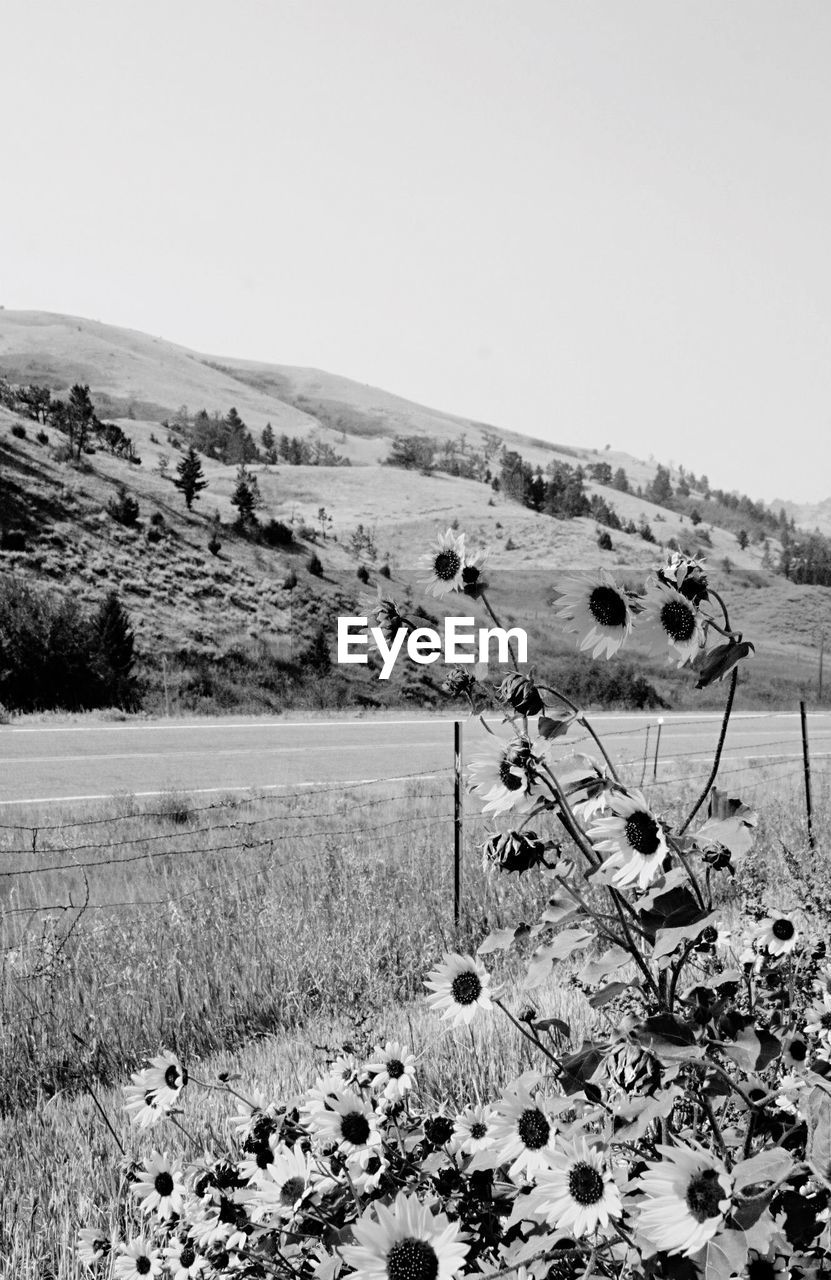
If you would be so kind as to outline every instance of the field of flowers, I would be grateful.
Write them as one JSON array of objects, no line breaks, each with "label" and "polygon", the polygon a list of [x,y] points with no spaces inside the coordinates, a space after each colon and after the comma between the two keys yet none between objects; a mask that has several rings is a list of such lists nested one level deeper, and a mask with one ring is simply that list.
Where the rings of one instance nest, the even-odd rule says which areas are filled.
[{"label": "field of flowers", "polygon": [[[391,836],[380,851],[373,879],[353,846],[336,849],[322,873],[282,898],[229,980],[214,945],[228,928],[219,909],[186,965],[223,988],[203,999],[203,1017],[219,1022],[236,1003],[274,1000],[271,951],[284,949],[283,978],[303,959],[292,1030],[229,1055],[246,1030],[185,1053],[168,1010],[157,1009],[164,1033],[120,1093],[92,1060],[72,1076],[72,1090],[32,1109],[13,1098],[5,1120],[1,1252],[18,1276],[281,1276],[327,1280],[449,1280],[456,1275],[516,1275],[522,1280],[646,1277],[716,1280],[819,1275],[831,1254],[831,969],[826,964],[829,877],[822,853],[827,795],[819,795],[818,848],[810,848],[795,795],[772,792],[758,811],[744,804],[734,776],[729,792],[683,787],[657,804],[625,778],[568,691],[535,684],[533,674],[514,670],[499,688],[510,736],[495,736],[491,751],[470,763],[469,785],[485,816],[458,934],[447,923],[447,859],[435,859],[436,837]],[[556,614],[562,626],[599,661],[612,660],[633,632],[705,687],[724,679],[728,722],[738,667],[753,654],[699,563],[675,554],[634,593],[604,574],[562,580]],[[428,591],[465,593],[497,618],[485,581],[485,560],[449,529],[430,557]],[[234,919],[237,955],[255,910],[274,894],[258,885]],[[60,1000],[69,1039],[74,1018],[91,993],[66,987]],[[377,623],[390,629],[411,625],[391,601],[378,601]],[[593,751],[576,755],[567,746],[573,724],[594,738]],[[476,711],[479,690],[461,668],[451,677]],[[194,990],[181,1000],[181,1022],[196,1026]],[[134,1025],[153,988],[141,980]],[[6,995],[22,987],[7,975]]]}]

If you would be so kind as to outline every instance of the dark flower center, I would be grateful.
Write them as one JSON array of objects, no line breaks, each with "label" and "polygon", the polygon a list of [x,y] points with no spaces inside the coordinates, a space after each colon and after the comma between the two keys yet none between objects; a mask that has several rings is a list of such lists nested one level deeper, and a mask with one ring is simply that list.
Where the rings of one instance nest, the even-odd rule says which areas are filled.
[{"label": "dark flower center", "polygon": [[691,640],[695,632],[695,619],[693,611],[690,606],[677,599],[672,599],[662,605],[660,612],[660,619],[662,627],[671,641],[678,643],[686,643]]},{"label": "dark flower center", "polygon": [[456,1004],[463,1006],[468,1006],[476,1002],[482,992],[482,984],[478,974],[470,970],[464,970],[454,977],[451,984],[451,995]]},{"label": "dark flower center", "polygon": [[790,1044],[789,1051],[791,1058],[798,1062],[804,1061],[807,1056],[807,1046],[804,1041],[797,1039]]},{"label": "dark flower center", "polygon": [[470,1135],[473,1140],[481,1140],[487,1135],[487,1125],[480,1121],[475,1121],[470,1128]]},{"label": "dark flower center", "polygon": [[280,1196],[281,1203],[288,1205],[293,1205],[299,1198],[302,1194],[305,1188],[305,1182],[303,1178],[299,1176],[294,1176],[286,1180],[281,1189]]},{"label": "dark flower center", "polygon": [[589,610],[595,621],[602,626],[613,628],[619,628],[625,626],[627,615],[626,602],[619,592],[610,586],[602,585],[594,588],[589,598],[588,605]]},{"label": "dark flower center", "polygon": [[687,1205],[691,1213],[700,1224],[707,1219],[720,1214],[719,1202],[725,1198],[725,1193],[719,1181],[717,1172],[712,1169],[706,1169],[693,1177],[688,1186],[686,1198]]},{"label": "dark flower center", "polygon": [[179,1260],[179,1266],[186,1269],[192,1266],[196,1259],[196,1252],[192,1245],[186,1244],[180,1252]]},{"label": "dark flower center", "polygon": [[769,1260],[764,1258],[757,1258],[748,1262],[747,1269],[747,1276],[748,1280],[774,1280],[776,1273],[775,1265]]},{"label": "dark flower center", "polygon": [[651,815],[641,810],[636,810],[626,819],[625,828],[626,839],[630,847],[644,856],[650,856],[656,853],[660,846],[659,829],[657,822]]},{"label": "dark flower center", "polygon": [[440,581],[447,582],[452,581],[458,574],[461,568],[461,560],[458,554],[453,550],[443,550],[436,555],[434,562],[434,574]]},{"label": "dark flower center", "polygon": [[398,1059],[392,1059],[387,1061],[386,1066],[387,1073],[390,1079],[399,1079],[404,1073],[404,1064]]},{"label": "dark flower center", "polygon": [[265,1168],[274,1162],[274,1154],[269,1145],[264,1145],[257,1148],[255,1159],[258,1168]]},{"label": "dark flower center", "polygon": [[359,1112],[351,1112],[343,1116],[341,1123],[341,1132],[343,1139],[355,1145],[363,1145],[368,1139],[370,1132],[370,1126],[365,1116]]},{"label": "dark flower center", "polygon": [[822,1014],[819,1020],[821,1027],[826,1030],[831,1029],[831,1011]]},{"label": "dark flower center", "polygon": [[506,789],[512,791],[519,790],[522,786],[522,779],[517,773],[512,770],[512,763],[507,759],[503,759],[500,764],[499,769],[500,780]]},{"label": "dark flower center", "polygon": [[438,1258],[433,1248],[427,1241],[411,1237],[407,1237],[394,1243],[387,1254],[386,1269],[388,1280],[436,1280],[439,1268]]},{"label": "dark flower center", "polygon": [[594,1167],[586,1162],[579,1162],[569,1171],[568,1182],[569,1191],[573,1199],[583,1206],[597,1204],[602,1200],[604,1192],[604,1185],[602,1176]]},{"label": "dark flower center", "polygon": [[174,1181],[171,1175],[168,1171],[162,1171],[156,1175],[154,1182],[154,1187],[159,1196],[164,1198],[170,1196],[174,1188]]},{"label": "dark flower center", "polygon": [[447,1117],[439,1115],[425,1120],[424,1129],[426,1139],[435,1147],[444,1146],[451,1139],[453,1132],[453,1122]]},{"label": "dark flower center", "polygon": [[166,1086],[171,1089],[177,1089],[184,1086],[187,1082],[187,1073],[181,1070],[174,1064],[170,1064],[167,1068],[164,1075],[164,1081]]},{"label": "dark flower center", "polygon": [[774,937],[781,941],[788,941],[795,935],[795,928],[791,921],[785,918],[780,918],[775,920],[772,926],[772,932]]},{"label": "dark flower center", "polygon": [[525,1146],[532,1150],[538,1150],[546,1146],[550,1135],[550,1124],[538,1108],[531,1108],[523,1111],[518,1124],[518,1133]]},{"label": "dark flower center", "polygon": [[138,1275],[145,1275],[150,1273],[151,1269],[151,1261],[146,1255],[142,1255],[135,1260],[135,1269]]}]

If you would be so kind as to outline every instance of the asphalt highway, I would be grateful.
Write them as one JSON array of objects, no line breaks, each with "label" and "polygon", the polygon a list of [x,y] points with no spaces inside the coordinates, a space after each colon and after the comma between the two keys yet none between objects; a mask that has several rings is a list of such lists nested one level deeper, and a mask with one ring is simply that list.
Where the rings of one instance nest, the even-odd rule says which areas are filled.
[{"label": "asphalt highway", "polygon": [[[415,774],[448,771],[453,763],[453,721],[439,718],[288,721],[232,717],[225,719],[176,720],[141,723],[0,726],[0,807],[50,802],[70,804],[122,794],[152,796],[175,791],[208,795],[260,790],[292,791],[327,783],[400,778]],[[770,763],[799,765],[802,758],[799,716],[791,713],[743,713],[732,717],[726,742],[725,767]],[[701,773],[711,759],[719,731],[720,716],[664,713],[660,727],[659,776],[686,777]],[[591,719],[616,761],[629,762],[629,778],[645,769],[651,777],[658,730],[656,714],[601,714]],[[819,766],[831,757],[831,713],[809,715],[810,758]],[[468,761],[488,738],[478,721],[465,721],[463,729],[464,753]],[[591,745],[581,729],[571,729],[562,749],[588,750]]]}]

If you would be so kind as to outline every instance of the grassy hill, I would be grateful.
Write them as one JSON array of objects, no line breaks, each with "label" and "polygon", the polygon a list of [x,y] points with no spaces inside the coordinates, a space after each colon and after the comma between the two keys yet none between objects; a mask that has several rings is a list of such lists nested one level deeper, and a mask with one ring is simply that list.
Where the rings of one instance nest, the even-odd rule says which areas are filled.
[{"label": "grassy hill", "polygon": [[[379,585],[438,616],[442,607],[421,597],[414,566],[439,529],[455,521],[477,542],[490,546],[492,571],[514,622],[529,622],[537,665],[565,665],[579,679],[586,670],[550,622],[546,600],[551,569],[648,570],[661,551],[638,536],[614,530],[612,551],[599,550],[594,519],[559,520],[526,509],[481,482],[439,472],[428,474],[383,465],[398,434],[466,441],[479,449],[496,429],[410,403],[386,392],[315,370],[208,357],[153,337],[87,320],[41,313],[0,311],[0,375],[15,383],[39,382],[62,394],[76,381],[88,383],[99,415],[115,422],[134,440],[140,467],[98,450],[75,464],[60,460],[64,436],[0,408],[1,525],[24,535],[0,552],[0,570],[53,587],[90,606],[116,587],[133,618],[148,706],[198,710],[413,701],[441,701],[439,667],[399,675],[383,686],[366,669],[314,667],[314,640],[319,628],[331,639],[337,613],[354,611],[361,596]],[[741,686],[744,705],[792,700],[816,679],[818,632],[831,628],[831,593],[821,587],[797,587],[763,570],[762,546],[740,547],[732,530],[691,524],[689,517],[590,481],[586,487],[612,504],[623,521],[646,519],[658,540],[701,549],[736,605],[735,616],[760,649]],[[201,460],[208,486],[190,513],[171,480],[185,438],[164,424],[183,408],[224,414],[234,405],[257,440],[267,422],[278,433],[324,440],[351,466],[252,465],[265,504],[260,517],[280,519],[296,531],[292,549],[259,546],[233,530],[235,469],[206,456]],[[657,466],[616,451],[596,451],[498,432],[499,439],[537,467],[554,460],[625,468],[632,488],[649,485]],[[671,705],[694,705],[689,676],[652,662],[648,678]],[[139,523],[128,529],[109,516],[106,505],[123,484],[139,502]],[[359,525],[371,536],[376,555],[356,554],[352,541]],[[219,517],[222,547],[217,557],[207,550],[211,521]],[[321,506],[332,520],[324,541],[317,520]],[[306,568],[313,551],[323,563],[322,578]],[[366,586],[355,576],[361,563],[370,577]],[[389,583],[377,572],[388,565]]]}]

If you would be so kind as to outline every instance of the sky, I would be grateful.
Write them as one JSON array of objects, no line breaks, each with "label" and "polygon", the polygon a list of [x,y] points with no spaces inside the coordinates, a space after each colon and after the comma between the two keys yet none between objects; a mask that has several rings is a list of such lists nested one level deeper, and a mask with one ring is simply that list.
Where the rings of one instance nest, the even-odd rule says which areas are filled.
[{"label": "sky", "polygon": [[707,473],[712,484],[762,497],[817,501],[831,494],[831,7],[821,0],[219,0],[4,0],[0,116],[3,142],[0,193],[0,305],[63,312],[146,331],[205,352],[323,368],[442,409],[562,443],[615,448]]}]

